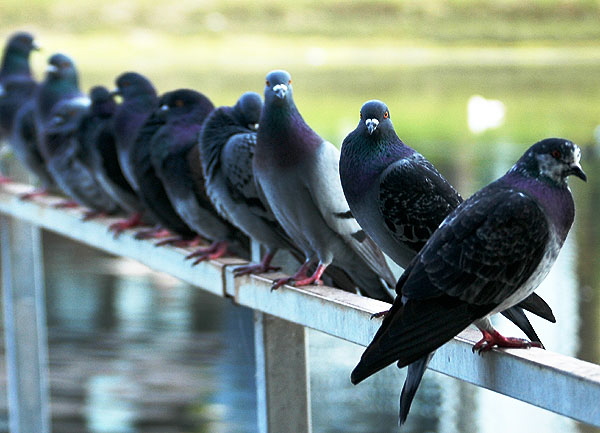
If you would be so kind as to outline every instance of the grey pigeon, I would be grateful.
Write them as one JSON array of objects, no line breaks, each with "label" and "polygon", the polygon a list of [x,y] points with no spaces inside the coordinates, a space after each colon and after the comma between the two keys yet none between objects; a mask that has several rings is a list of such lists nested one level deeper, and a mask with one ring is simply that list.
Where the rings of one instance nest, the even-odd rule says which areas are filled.
[{"label": "grey pigeon", "polygon": [[490,316],[513,306],[531,295],[547,274],[557,257],[574,220],[574,202],[566,180],[569,175],[575,175],[585,181],[586,176],[580,165],[580,148],[566,139],[551,138],[534,143],[505,175],[482,189],[460,205],[446,218],[400,277],[396,289],[399,294],[374,338],[365,351],[351,376],[352,383],[356,384],[394,362],[401,368],[422,359],[473,323],[482,331],[483,337],[472,349],[481,352],[490,350],[494,347],[530,347],[531,343],[521,339],[504,337],[494,329],[490,321]]},{"label": "grey pigeon", "polygon": [[[401,267],[406,268],[447,215],[463,201],[458,193],[427,159],[404,143],[395,132],[388,107],[382,101],[370,100],[361,107],[359,124],[343,141],[340,160],[340,173],[343,189],[352,214],[368,235]],[[402,423],[406,417],[415,393],[431,355],[410,366],[401,401]],[[523,330],[532,341],[541,341],[520,307],[514,307],[503,313]],[[550,308],[542,299],[532,294],[529,300],[532,304],[524,306],[551,321],[555,321]]]},{"label": "grey pigeon", "polygon": [[[338,170],[339,152],[334,145],[324,140],[305,123],[294,102],[290,76],[286,71],[278,70],[268,73],[265,90],[265,101],[260,120],[253,162],[254,174],[258,189],[284,230],[304,254],[306,261],[293,277],[276,281],[274,289],[286,283],[301,285],[318,283],[327,266],[333,263],[348,273],[362,293],[370,297],[387,301],[393,299],[385,286],[395,280],[382,253],[349,213],[349,208],[343,194]],[[311,276],[306,275],[309,265],[318,261],[318,266]]]},{"label": "grey pigeon", "polygon": [[37,86],[37,83],[32,74],[29,61],[31,52],[38,49],[33,37],[30,33],[24,32],[18,32],[10,36],[5,47],[0,68],[0,141],[7,138],[11,135],[14,119],[18,110],[33,94]]},{"label": "grey pigeon", "polygon": [[262,108],[262,98],[256,92],[245,92],[233,107],[224,106],[216,108],[205,120],[198,142],[207,193],[219,214],[228,220],[249,236],[265,246],[267,250],[260,264],[248,265],[233,269],[236,275],[265,272],[276,269],[270,263],[278,249],[295,249],[294,245],[279,225],[274,216],[259,197],[252,172],[252,164],[256,142],[256,131]]},{"label": "grey pigeon", "polygon": [[78,137],[79,130],[82,120],[88,111],[89,105],[84,98],[74,98],[59,102],[53,111],[53,115],[45,127],[45,138],[40,144],[40,150],[46,162],[47,168],[63,192],[78,204],[86,207],[91,210],[86,213],[86,219],[100,214],[114,214],[120,211],[118,204],[110,197],[97,181],[93,172],[85,162],[85,151],[82,147]]}]

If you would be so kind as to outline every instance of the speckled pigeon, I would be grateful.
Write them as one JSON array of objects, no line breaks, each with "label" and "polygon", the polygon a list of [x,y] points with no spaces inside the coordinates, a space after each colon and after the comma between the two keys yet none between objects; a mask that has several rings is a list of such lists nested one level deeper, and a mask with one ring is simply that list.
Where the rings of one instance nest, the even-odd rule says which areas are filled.
[{"label": "speckled pigeon", "polygon": [[572,174],[586,181],[586,176],[580,165],[580,148],[566,139],[550,138],[534,144],[504,176],[482,189],[456,208],[442,223],[401,276],[396,289],[399,294],[375,336],[352,373],[351,380],[356,384],[394,362],[401,368],[422,359],[473,323],[482,331],[483,337],[472,349],[480,352],[490,350],[494,347],[530,347],[531,343],[521,339],[504,337],[495,330],[490,321],[490,316],[513,306],[528,297],[544,279],[557,257],[574,219],[574,203],[566,178]]},{"label": "speckled pigeon", "polygon": [[[463,201],[458,193],[427,159],[413,149],[403,143],[394,130],[388,107],[382,101],[372,100],[362,106],[358,125],[343,141],[340,160],[340,174],[344,192],[352,213],[366,233],[401,267],[406,268],[446,216]],[[427,356],[409,367],[406,384],[403,390],[401,406],[405,418],[430,356]],[[532,341],[539,342],[539,338],[522,310],[517,306],[502,313],[520,327]],[[555,321],[549,306],[533,293],[524,307],[551,321]]]},{"label": "speckled pigeon", "polygon": [[38,49],[31,34],[26,32],[18,32],[10,36],[5,47],[0,68],[0,141],[10,137],[14,119],[18,110],[33,94],[37,86],[37,83],[32,74],[29,61],[31,52]]},{"label": "speckled pigeon", "polygon": [[198,249],[187,258],[197,257],[195,262],[221,257],[231,248],[244,255],[248,255],[248,240],[240,231],[220,216],[214,208],[206,193],[205,184],[197,143],[199,134],[205,119],[214,109],[214,105],[205,95],[190,89],[178,89],[161,96],[161,112],[165,119],[165,123],[154,135],[151,141],[150,152],[152,163],[174,210],[194,231],[202,237],[212,241],[211,246]]},{"label": "speckled pigeon", "polygon": [[[386,263],[382,253],[349,213],[349,209],[343,193],[338,172],[339,150],[332,144],[324,140],[306,124],[294,103],[290,76],[286,71],[278,70],[268,73],[265,90],[265,102],[260,119],[253,163],[254,173],[259,192],[266,201],[284,230],[305,255],[305,263],[292,278],[275,281],[274,289],[286,283],[302,285],[320,282],[320,278],[325,269],[332,263],[346,271],[365,295],[390,302],[391,297],[384,282],[391,284],[394,278]],[[306,275],[308,266],[318,260],[318,266],[311,276]]]},{"label": "speckled pigeon", "polygon": [[256,131],[262,108],[262,98],[256,92],[245,92],[233,107],[225,106],[216,108],[205,120],[198,142],[203,171],[206,181],[206,189],[211,201],[218,212],[248,235],[266,247],[267,251],[260,264],[252,264],[234,269],[236,275],[265,272],[277,269],[269,265],[276,251],[281,248],[293,250],[295,247],[276,220],[274,216],[259,197],[252,172],[252,162],[256,140]]}]

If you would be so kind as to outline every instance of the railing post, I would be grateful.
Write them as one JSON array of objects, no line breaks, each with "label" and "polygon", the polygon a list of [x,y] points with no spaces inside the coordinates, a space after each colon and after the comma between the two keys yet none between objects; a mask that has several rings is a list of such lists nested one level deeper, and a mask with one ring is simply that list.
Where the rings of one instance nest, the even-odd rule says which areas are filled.
[{"label": "railing post", "polygon": [[41,233],[38,227],[4,216],[0,216],[0,246],[2,262],[3,300],[8,386],[9,424],[11,433],[50,433],[47,335],[41,242]]},{"label": "railing post", "polygon": [[255,334],[257,396],[259,433],[308,433],[312,432],[311,421],[310,392],[310,377],[308,372],[306,328],[270,315],[255,311]]},{"label": "railing post", "polygon": [[[310,378],[308,366],[308,336],[305,327],[255,310],[254,319],[256,363],[257,406],[258,433],[310,433],[312,429],[310,397]],[[261,258],[261,246],[252,240],[252,261],[259,262]]]}]

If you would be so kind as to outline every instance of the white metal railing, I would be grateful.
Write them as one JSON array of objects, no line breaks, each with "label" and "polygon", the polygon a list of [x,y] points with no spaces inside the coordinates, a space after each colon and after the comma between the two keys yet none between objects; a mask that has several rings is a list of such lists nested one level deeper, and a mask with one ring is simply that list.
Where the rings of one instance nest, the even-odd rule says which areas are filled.
[{"label": "white metal railing", "polygon": [[[50,196],[23,202],[17,195],[32,188],[22,184],[0,185],[0,219],[4,301],[9,383],[9,406],[11,433],[49,432],[47,356],[42,269],[38,229],[46,229],[113,254],[134,259],[160,272],[164,272],[218,296],[226,297],[255,311],[255,329],[259,432],[311,432],[310,393],[307,365],[306,326],[364,346],[368,344],[381,323],[379,318],[371,320],[371,314],[387,309],[389,304],[323,286],[301,288],[285,287],[275,292],[270,291],[271,280],[261,276],[246,276],[234,279],[230,268],[246,262],[238,258],[223,258],[192,267],[182,257],[190,251],[174,247],[155,248],[152,243],[136,240],[127,232],[116,239],[106,232],[114,217],[83,221],[81,210],[53,208],[62,198]],[[438,350],[430,365],[431,369],[595,426],[600,426],[600,366],[541,349],[521,350],[494,350],[484,356],[474,356],[470,349],[480,334],[474,330],[467,330]],[[254,246],[253,253],[258,254],[258,246]]]}]

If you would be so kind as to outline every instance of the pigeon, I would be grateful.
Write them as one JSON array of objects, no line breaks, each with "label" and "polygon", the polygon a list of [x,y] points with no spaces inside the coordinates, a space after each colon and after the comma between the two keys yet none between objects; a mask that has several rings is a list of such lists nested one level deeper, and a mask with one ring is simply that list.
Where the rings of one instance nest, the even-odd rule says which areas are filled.
[{"label": "pigeon", "polygon": [[[275,70],[266,75],[265,100],[260,119],[253,163],[253,171],[258,190],[287,234],[302,251],[306,260],[294,276],[274,281],[273,289],[285,284],[300,286],[321,282],[321,277],[326,268],[333,263],[348,273],[363,294],[373,298],[390,302],[392,298],[385,284],[391,285],[395,280],[381,251],[360,227],[351,214],[343,193],[338,170],[339,152],[334,145],[324,140],[305,123],[294,102],[290,74],[282,70]],[[311,276],[307,275],[308,267],[318,260],[318,266]]]},{"label": "pigeon", "polygon": [[214,104],[204,95],[191,89],[180,89],[165,94],[161,99],[162,105],[160,110],[165,119],[165,123],[153,136],[150,147],[151,160],[156,172],[176,213],[200,236],[213,242],[208,248],[199,248],[187,258],[196,257],[195,263],[208,259],[213,259],[223,256],[231,245],[245,244],[242,254],[247,255],[248,247],[247,239],[230,223],[219,215],[210,201],[206,192],[204,174],[203,176],[199,148],[197,144],[199,134],[205,119],[214,109]]},{"label": "pigeon", "polygon": [[2,62],[0,68],[0,141],[9,138],[11,135],[13,122],[18,110],[25,102],[31,98],[37,86],[37,83],[32,74],[29,61],[31,52],[39,49],[30,33],[24,32],[17,32],[8,39],[3,55]]},{"label": "pigeon", "polygon": [[399,295],[351,375],[351,382],[356,384],[394,362],[401,368],[424,358],[471,324],[475,324],[482,332],[483,338],[473,346],[473,350],[481,353],[496,347],[532,347],[528,340],[504,337],[491,325],[490,316],[513,306],[528,297],[544,279],[557,257],[573,222],[575,210],[573,199],[566,178],[573,174],[586,182],[587,178],[580,164],[581,150],[572,141],[559,138],[547,138],[532,145],[505,175],[480,190],[450,213],[411,262],[398,281],[396,289]]},{"label": "pigeon", "polygon": [[[402,267],[406,268],[447,215],[463,201],[461,196],[427,159],[404,143],[395,132],[388,107],[381,100],[371,100],[363,104],[360,111],[360,119],[355,130],[349,133],[342,143],[340,161],[340,175],[343,189],[352,214],[365,231],[389,257]],[[407,415],[415,392],[432,355],[428,355],[410,367],[401,402],[402,412]],[[541,341],[520,307],[514,307],[502,313],[520,327],[533,342]],[[532,293],[526,308],[554,323],[555,319],[549,306],[536,295]]]},{"label": "pigeon", "polygon": [[[174,243],[185,245],[190,241],[196,242],[197,234],[179,215],[176,211],[154,166],[151,155],[152,143],[153,138],[161,129],[167,125],[168,112],[162,109],[172,92],[167,92],[158,99],[156,108],[147,119],[140,129],[130,153],[129,162],[131,166],[132,185],[145,208],[150,210],[158,222],[158,228],[153,230],[139,232],[136,236],[137,238],[158,237],[166,237],[159,245]],[[177,123],[177,114],[171,115],[171,122],[170,127]],[[180,174],[172,174],[176,177]]]},{"label": "pigeon", "polygon": [[155,88],[147,78],[137,72],[124,72],[116,78],[116,88],[112,93],[122,97],[123,101],[118,107],[113,116],[113,131],[119,165],[124,176],[135,194],[129,194],[128,188],[122,188],[120,184],[116,181],[112,193],[114,199],[120,196],[119,202],[123,208],[134,211],[127,220],[113,224],[111,228],[117,235],[125,229],[135,227],[144,222],[155,223],[158,219],[145,206],[137,195],[139,187],[133,174],[133,164],[131,159],[140,130],[151,115],[158,107],[158,97]]},{"label": "pigeon", "polygon": [[88,112],[81,121],[78,138],[81,144],[84,156],[83,161],[92,171],[98,183],[127,214],[135,214],[138,210],[134,204],[140,202],[132,188],[125,178],[119,165],[112,122],[117,108],[117,104],[112,93],[105,86],[94,86],[90,91],[91,106]]},{"label": "pigeon", "polygon": [[88,101],[83,98],[73,98],[59,102],[52,111],[53,115],[44,127],[45,133],[44,139],[40,144],[40,150],[45,160],[47,168],[61,189],[65,193],[77,203],[90,209],[86,214],[86,219],[102,214],[109,215],[114,214],[120,211],[118,204],[110,197],[97,181],[92,170],[83,161],[85,153],[78,138],[80,125],[89,108]]},{"label": "pigeon", "polygon": [[24,166],[40,180],[43,190],[26,194],[24,198],[32,197],[39,194],[43,194],[47,191],[56,189],[56,183],[47,169],[44,159],[40,152],[41,143],[45,138],[45,127],[52,118],[52,109],[62,100],[84,97],[79,89],[77,72],[71,59],[63,53],[56,53],[49,58],[45,78],[36,89],[32,98],[17,111],[11,136],[11,146],[16,157]]},{"label": "pigeon", "polygon": [[266,252],[261,263],[237,267],[233,271],[236,276],[253,273],[261,273],[279,269],[270,265],[278,248],[292,250],[296,248],[280,226],[272,213],[265,205],[258,195],[252,171],[252,163],[256,141],[256,131],[263,104],[261,96],[254,92],[246,92],[241,96],[233,107],[224,106],[216,108],[205,120],[198,142],[207,194],[221,216],[236,226],[247,235],[266,247]]}]

